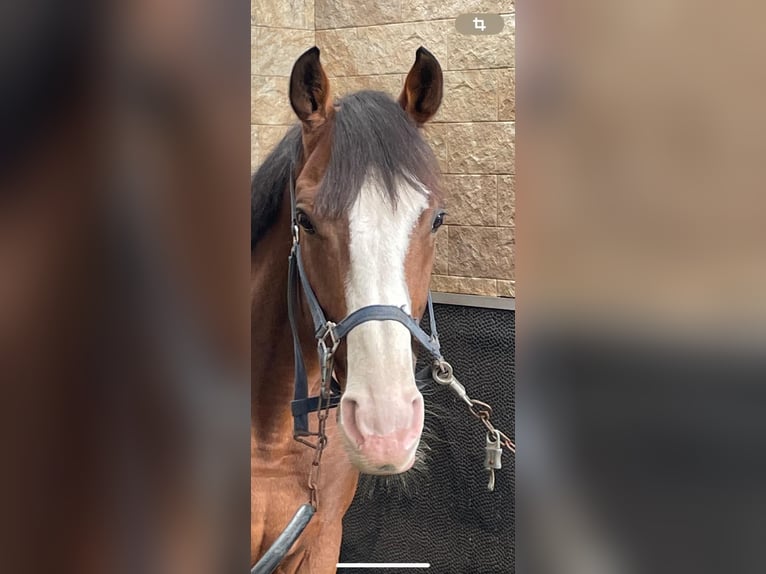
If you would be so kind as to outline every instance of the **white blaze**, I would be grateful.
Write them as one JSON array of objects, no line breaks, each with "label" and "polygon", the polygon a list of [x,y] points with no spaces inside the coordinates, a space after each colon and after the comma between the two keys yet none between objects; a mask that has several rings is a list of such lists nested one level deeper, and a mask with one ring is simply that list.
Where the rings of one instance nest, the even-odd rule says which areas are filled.
[{"label": "white blaze", "polygon": [[[401,183],[395,210],[385,192],[378,189],[376,181],[370,178],[366,181],[349,213],[350,243],[350,268],[346,283],[346,300],[348,314],[366,305],[381,304],[403,307],[407,313],[411,313],[411,302],[405,276],[405,261],[413,228],[429,201],[425,194],[405,184]],[[347,338],[348,375],[346,391],[368,395],[376,411],[386,411],[385,402],[413,393],[415,386],[413,374],[411,336],[407,328],[394,321],[370,321],[359,326],[350,332]],[[371,429],[377,434],[385,434],[406,421],[400,421],[398,412],[377,419],[382,428]]]}]

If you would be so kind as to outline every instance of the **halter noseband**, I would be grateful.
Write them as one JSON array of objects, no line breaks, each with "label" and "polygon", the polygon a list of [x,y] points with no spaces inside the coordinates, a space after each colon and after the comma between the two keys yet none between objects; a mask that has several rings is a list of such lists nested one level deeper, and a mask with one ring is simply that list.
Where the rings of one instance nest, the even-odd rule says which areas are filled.
[{"label": "halter noseband", "polygon": [[[310,433],[308,426],[308,413],[339,406],[341,397],[341,389],[332,372],[334,355],[341,341],[356,327],[368,321],[395,321],[401,323],[434,359],[432,367],[426,367],[435,382],[447,387],[468,405],[469,410],[488,429],[484,466],[490,473],[489,490],[493,490],[495,481],[494,472],[502,467],[500,460],[503,446],[515,453],[515,446],[508,436],[494,427],[490,421],[491,407],[485,403],[471,399],[453,374],[452,367],[442,358],[430,291],[427,298],[431,335],[422,330],[414,319],[401,308],[391,305],[370,305],[354,311],[337,324],[327,319],[305,274],[300,251],[300,231],[297,221],[295,183],[291,166],[290,189],[293,243],[289,258],[288,297],[288,315],[293,337],[295,373],[294,396],[291,406],[294,422],[294,438],[317,449],[309,479],[309,488],[312,492],[308,503],[301,506],[281,534],[251,570],[251,574],[268,574],[273,572],[302,532],[316,511],[316,487],[312,482],[313,468],[318,468],[322,451],[326,442],[321,415],[318,433]],[[321,370],[320,395],[309,397],[307,376],[298,334],[296,311],[298,303],[298,288],[302,288],[312,317]],[[317,445],[311,445],[303,438],[310,435],[318,436]],[[422,376],[418,373],[416,380]]]},{"label": "halter noseband", "polygon": [[[293,337],[295,374],[294,387],[294,400],[290,403],[294,421],[294,437],[309,436],[308,414],[324,407],[332,408],[340,405],[341,387],[333,375],[333,359],[340,342],[357,326],[370,321],[395,321],[405,326],[426,351],[439,363],[442,359],[430,291],[427,300],[431,334],[427,334],[410,315],[401,308],[391,305],[369,305],[356,310],[337,323],[327,320],[305,273],[301,255],[300,230],[297,220],[295,181],[291,167],[290,191],[293,243],[289,258],[288,297],[288,315]],[[308,380],[299,339],[296,316],[296,308],[298,304],[298,288],[302,289],[312,318],[321,371],[320,395],[308,397]]]}]

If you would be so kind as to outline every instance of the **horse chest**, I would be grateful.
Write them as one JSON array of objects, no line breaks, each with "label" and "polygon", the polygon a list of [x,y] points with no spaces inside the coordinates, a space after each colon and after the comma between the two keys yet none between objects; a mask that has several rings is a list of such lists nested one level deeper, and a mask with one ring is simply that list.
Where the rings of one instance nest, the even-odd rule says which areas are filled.
[{"label": "horse chest", "polygon": [[[313,452],[290,439],[287,443],[253,445],[251,461],[251,556],[253,561],[268,549],[291,518],[299,505],[308,500],[307,480]],[[359,474],[350,463],[342,446],[335,419],[331,416],[327,430],[329,440],[322,464],[325,471],[320,477],[320,498],[318,511],[301,536],[292,547],[276,572],[283,574],[330,574],[336,571],[342,533],[342,519],[352,500]]]}]

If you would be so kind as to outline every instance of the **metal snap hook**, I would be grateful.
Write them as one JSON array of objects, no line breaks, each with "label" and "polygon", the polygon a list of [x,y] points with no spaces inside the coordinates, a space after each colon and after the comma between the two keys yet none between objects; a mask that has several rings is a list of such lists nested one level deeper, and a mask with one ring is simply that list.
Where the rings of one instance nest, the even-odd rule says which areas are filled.
[{"label": "metal snap hook", "polygon": [[439,384],[447,387],[470,407],[472,407],[473,403],[467,394],[465,387],[458,381],[454,375],[452,366],[443,359],[435,362],[432,371],[432,377],[435,382]]}]

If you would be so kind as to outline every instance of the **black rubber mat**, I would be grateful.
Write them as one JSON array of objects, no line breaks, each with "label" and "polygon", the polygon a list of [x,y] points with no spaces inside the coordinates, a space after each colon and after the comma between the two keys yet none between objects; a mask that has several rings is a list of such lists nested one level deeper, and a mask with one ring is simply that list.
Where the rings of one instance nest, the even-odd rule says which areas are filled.
[{"label": "black rubber mat", "polygon": [[[507,574],[515,571],[515,476],[513,455],[503,454],[503,469],[497,472],[494,493],[487,490],[488,474],[484,469],[485,429],[448,390],[431,384],[425,393],[426,415],[424,441],[430,449],[426,454],[425,468],[406,477],[404,482],[363,476],[354,501],[344,520],[344,532],[341,554],[341,562],[421,562],[430,564],[429,574]],[[515,358],[515,313],[510,311],[436,304],[435,309],[443,353],[471,397],[488,403],[494,408],[493,423],[513,437],[514,426]],[[397,569],[371,570],[343,568],[338,573],[403,572]]]}]

